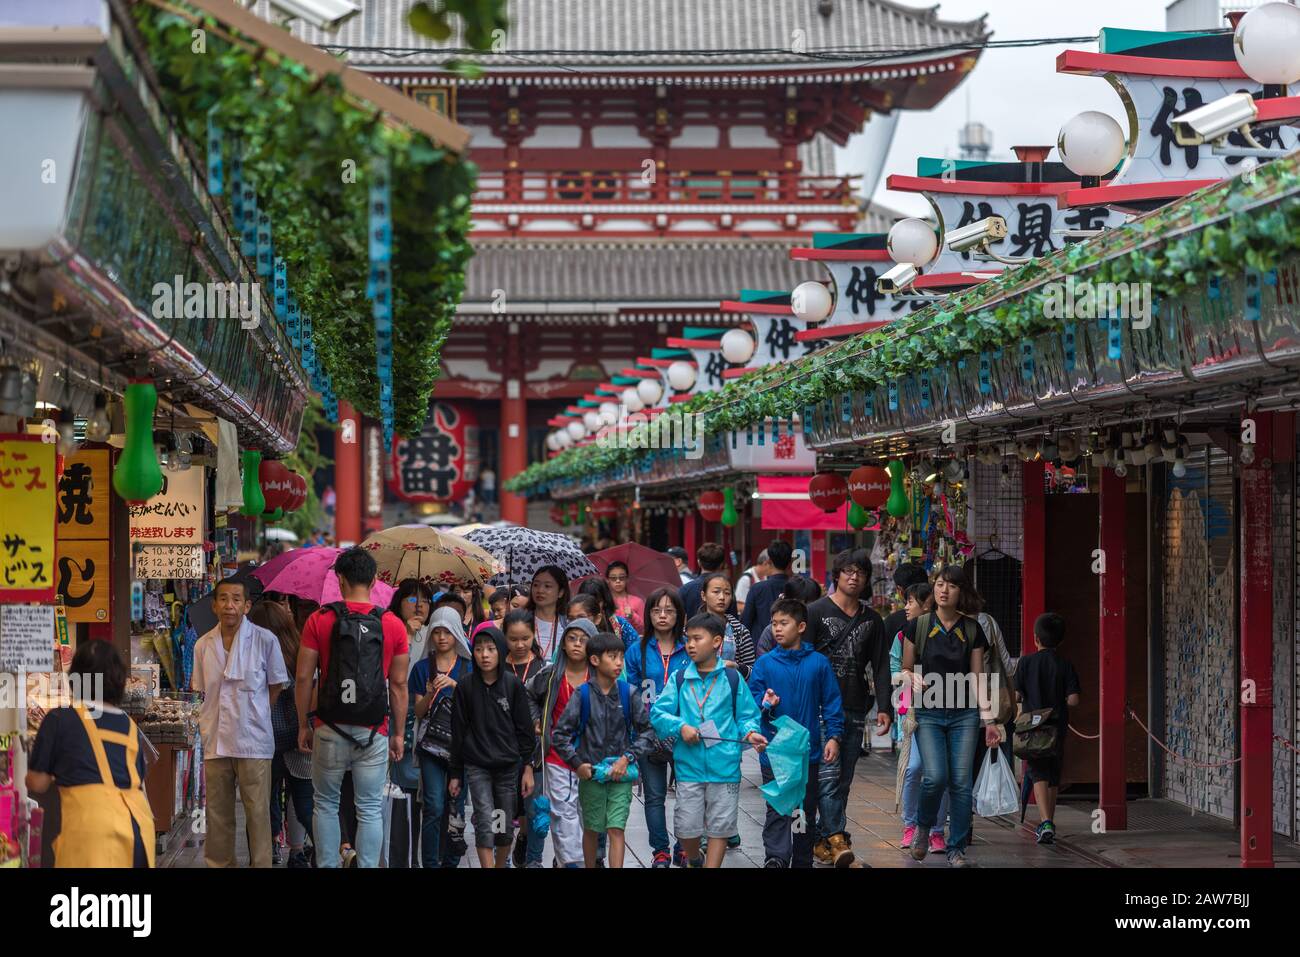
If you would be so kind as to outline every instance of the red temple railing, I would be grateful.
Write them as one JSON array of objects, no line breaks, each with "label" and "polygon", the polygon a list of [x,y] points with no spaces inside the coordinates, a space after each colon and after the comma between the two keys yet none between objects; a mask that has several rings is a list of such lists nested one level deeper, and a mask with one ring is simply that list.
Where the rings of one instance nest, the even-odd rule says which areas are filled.
[{"label": "red temple railing", "polygon": [[576,204],[580,205],[656,203],[727,204],[842,204],[852,201],[860,178],[847,176],[812,176],[765,172],[698,172],[655,175],[655,171],[599,171],[577,170],[549,172],[500,171],[480,173],[475,203],[546,204]]}]

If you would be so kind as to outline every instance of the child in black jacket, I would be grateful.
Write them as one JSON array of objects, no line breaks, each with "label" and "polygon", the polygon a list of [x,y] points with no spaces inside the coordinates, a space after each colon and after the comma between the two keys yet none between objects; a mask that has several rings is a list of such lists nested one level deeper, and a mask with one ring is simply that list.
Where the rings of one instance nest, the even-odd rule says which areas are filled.
[{"label": "child in black jacket", "polygon": [[535,734],[528,699],[523,683],[505,665],[509,647],[501,630],[491,626],[477,633],[474,645],[474,674],[457,685],[453,699],[449,794],[459,796],[463,780],[468,786],[472,803],[476,848],[482,868],[508,867],[513,833],[513,819],[520,797],[530,797],[534,786],[533,770],[529,761],[534,748]]}]

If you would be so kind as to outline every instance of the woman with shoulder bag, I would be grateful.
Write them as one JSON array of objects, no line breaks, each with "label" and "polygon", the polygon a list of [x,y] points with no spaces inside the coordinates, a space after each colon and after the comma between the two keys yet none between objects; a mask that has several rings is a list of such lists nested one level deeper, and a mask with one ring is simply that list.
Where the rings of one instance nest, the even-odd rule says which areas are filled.
[{"label": "woman with shoulder bag", "polygon": [[423,791],[423,817],[421,825],[421,859],[423,868],[457,867],[465,849],[463,839],[456,848],[449,827],[454,803],[448,794],[452,695],[458,682],[469,676],[472,665],[459,654],[465,639],[461,616],[451,607],[436,609],[431,618],[429,654],[413,668],[408,684],[417,726],[414,744],[418,754]]}]

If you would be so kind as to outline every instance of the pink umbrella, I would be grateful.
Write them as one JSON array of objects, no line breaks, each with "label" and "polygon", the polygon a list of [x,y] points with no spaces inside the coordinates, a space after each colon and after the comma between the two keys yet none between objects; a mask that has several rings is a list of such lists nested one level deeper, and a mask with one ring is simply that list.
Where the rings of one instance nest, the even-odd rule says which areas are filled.
[{"label": "pink umbrella", "polygon": [[625,562],[629,570],[628,593],[644,600],[653,592],[660,588],[676,589],[680,587],[681,578],[671,557],[666,554],[636,543],[630,542],[587,554],[587,557],[603,576],[610,563],[617,561]]},{"label": "pink umbrella", "polygon": [[[337,548],[315,547],[308,549],[294,549],[275,558],[253,571],[253,576],[263,583],[265,589],[297,596],[323,605],[343,600],[333,566],[342,549]],[[387,607],[395,590],[392,586],[376,581],[371,589],[370,601],[377,606]]]}]

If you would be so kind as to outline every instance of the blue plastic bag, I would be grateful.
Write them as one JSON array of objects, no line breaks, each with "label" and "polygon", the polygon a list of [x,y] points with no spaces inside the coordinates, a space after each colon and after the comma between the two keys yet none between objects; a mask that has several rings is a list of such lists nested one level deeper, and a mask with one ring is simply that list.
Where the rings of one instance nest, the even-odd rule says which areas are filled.
[{"label": "blue plastic bag", "polygon": [[537,794],[529,799],[531,803],[531,808],[528,819],[528,827],[530,832],[539,836],[545,836],[549,831],[550,805],[549,798],[543,794]]},{"label": "blue plastic bag", "polygon": [[783,816],[788,816],[803,803],[808,781],[810,736],[808,730],[788,716],[782,714],[773,721],[776,732],[764,752],[773,775],[773,780],[762,784],[760,789],[771,807]]},{"label": "blue plastic bag", "polygon": [[[593,779],[599,783],[610,783],[609,771],[619,758],[610,757],[603,760],[593,768]],[[630,762],[624,775],[617,783],[627,783],[636,782],[639,778],[639,772],[636,762]]]}]

